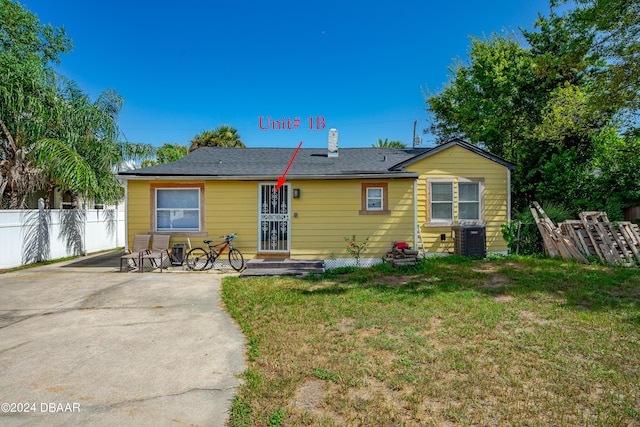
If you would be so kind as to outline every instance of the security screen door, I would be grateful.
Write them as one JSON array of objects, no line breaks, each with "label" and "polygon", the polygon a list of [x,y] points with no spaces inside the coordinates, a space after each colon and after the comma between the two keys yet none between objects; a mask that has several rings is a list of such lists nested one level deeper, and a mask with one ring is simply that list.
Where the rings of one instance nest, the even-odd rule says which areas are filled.
[{"label": "security screen door", "polygon": [[259,197],[259,252],[289,253],[290,247],[290,190],[288,184],[282,185],[280,189],[275,192],[276,184],[260,184]]}]

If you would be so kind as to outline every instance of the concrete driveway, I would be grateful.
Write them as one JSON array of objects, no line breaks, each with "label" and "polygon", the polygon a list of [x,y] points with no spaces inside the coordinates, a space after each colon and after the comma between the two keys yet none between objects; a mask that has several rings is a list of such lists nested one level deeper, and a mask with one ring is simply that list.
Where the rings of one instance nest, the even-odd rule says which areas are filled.
[{"label": "concrete driveway", "polygon": [[0,426],[58,426],[81,425],[104,426],[160,426],[169,425],[224,426],[233,396],[241,381],[237,376],[245,370],[245,341],[238,327],[220,306],[220,274],[179,272],[118,273],[119,252],[46,266],[0,274]]}]

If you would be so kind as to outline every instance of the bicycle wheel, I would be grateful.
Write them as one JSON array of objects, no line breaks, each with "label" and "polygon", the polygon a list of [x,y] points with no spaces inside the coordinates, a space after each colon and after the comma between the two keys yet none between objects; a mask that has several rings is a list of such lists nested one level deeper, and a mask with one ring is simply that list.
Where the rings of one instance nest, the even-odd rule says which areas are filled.
[{"label": "bicycle wheel", "polygon": [[190,270],[202,271],[202,270],[206,269],[209,263],[209,255],[204,249],[200,248],[195,248],[189,251],[185,259],[185,263]]},{"label": "bicycle wheel", "polygon": [[232,268],[237,271],[241,271],[244,267],[244,259],[242,253],[237,249],[234,248],[229,250],[229,262]]}]

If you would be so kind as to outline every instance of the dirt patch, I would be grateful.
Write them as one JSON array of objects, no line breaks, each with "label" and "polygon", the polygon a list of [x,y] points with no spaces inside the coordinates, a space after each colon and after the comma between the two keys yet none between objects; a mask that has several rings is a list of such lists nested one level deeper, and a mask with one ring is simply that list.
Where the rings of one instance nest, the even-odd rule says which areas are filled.
[{"label": "dirt patch", "polygon": [[419,275],[406,275],[400,276],[388,275],[376,279],[375,284],[383,285],[391,287],[397,287],[402,286],[411,281],[419,278]]},{"label": "dirt patch", "polygon": [[[564,305],[568,304],[568,303],[567,299],[560,296],[549,295],[542,298],[543,301],[547,303],[562,305]],[[563,291],[559,291],[558,293],[559,295],[563,295]]]},{"label": "dirt patch", "polygon": [[506,262],[504,263],[498,263],[494,264],[490,263],[481,263],[477,264],[473,270],[477,272],[486,273],[495,273],[498,269],[509,268],[521,270],[527,267],[522,264],[514,262]]},{"label": "dirt patch", "polygon": [[342,332],[345,332],[352,329],[355,323],[355,319],[353,318],[343,318],[337,325],[338,330]]},{"label": "dirt patch", "polygon": [[529,311],[523,311],[525,310],[519,312],[519,314],[522,320],[536,325],[544,325],[549,324],[552,322],[546,319],[542,319],[534,313]]},{"label": "dirt patch", "polygon": [[432,347],[434,352],[438,353],[444,350],[445,346],[438,336],[442,329],[443,320],[439,317],[433,317],[429,319],[428,326],[423,330],[419,334],[427,338],[428,345]]},{"label": "dirt patch", "polygon": [[338,282],[332,281],[324,281],[326,282],[322,282],[310,287],[307,292],[313,292],[325,289],[338,284]]},{"label": "dirt patch", "polygon": [[516,268],[520,268],[522,267],[515,263],[507,263],[505,264],[496,265],[486,264],[479,264],[473,271],[484,274],[490,275],[490,279],[486,283],[481,286],[484,288],[495,288],[502,287],[510,285],[510,279],[506,276],[498,272],[499,268],[509,267]]},{"label": "dirt patch", "polygon": [[515,297],[508,295],[499,294],[494,296],[493,297],[496,302],[504,303],[508,303],[511,302],[515,300]]},{"label": "dirt patch", "polygon": [[324,412],[324,405],[327,395],[326,382],[318,379],[310,379],[299,386],[295,393],[292,403],[295,408],[301,410],[308,412],[314,415],[321,416]]},{"label": "dirt patch", "polygon": [[431,318],[429,324],[429,332],[433,333],[437,333],[440,329],[443,322],[441,318],[437,316]]},{"label": "dirt patch", "polygon": [[497,274],[492,275],[490,281],[481,286],[487,288],[496,288],[506,286],[508,286],[510,283],[509,279],[505,276],[495,273]]},{"label": "dirt patch", "polygon": [[366,384],[364,387],[356,388],[350,388],[348,393],[350,398],[354,399],[369,400],[373,400],[377,395],[384,396],[389,396],[389,391],[383,382],[378,380],[374,378],[370,378],[366,380]]}]

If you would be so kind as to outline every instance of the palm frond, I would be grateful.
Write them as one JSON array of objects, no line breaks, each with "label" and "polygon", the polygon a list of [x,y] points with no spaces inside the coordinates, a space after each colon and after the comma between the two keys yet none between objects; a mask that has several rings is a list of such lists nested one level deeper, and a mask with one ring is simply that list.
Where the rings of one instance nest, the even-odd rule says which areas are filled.
[{"label": "palm frond", "polygon": [[75,193],[91,196],[97,193],[98,185],[98,180],[93,170],[86,160],[69,146],[62,141],[56,139],[44,138],[37,143],[36,157],[36,163],[45,170],[52,180],[62,187]]},{"label": "palm frond", "polygon": [[149,144],[134,143],[124,142],[120,142],[120,147],[122,155],[122,160],[126,161],[131,160],[135,161],[142,160],[151,159],[155,157],[156,153],[156,147]]}]

